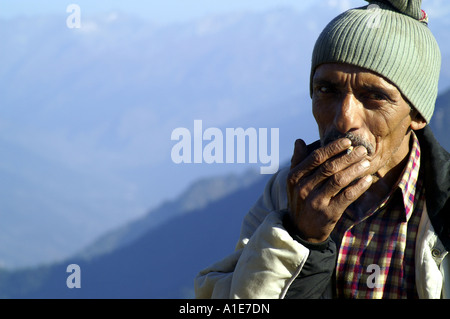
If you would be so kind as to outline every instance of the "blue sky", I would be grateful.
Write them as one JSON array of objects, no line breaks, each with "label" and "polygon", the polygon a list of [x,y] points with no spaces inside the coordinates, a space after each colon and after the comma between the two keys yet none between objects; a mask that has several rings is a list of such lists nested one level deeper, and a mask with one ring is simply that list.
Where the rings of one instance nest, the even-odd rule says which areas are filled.
[{"label": "blue sky", "polygon": [[[29,16],[45,14],[66,14],[66,9],[69,4],[79,4],[83,14],[88,16],[100,13],[123,12],[136,15],[150,19],[157,24],[167,24],[186,21],[213,14],[218,14],[236,11],[266,11],[278,7],[290,7],[302,12],[316,1],[314,0],[147,0],[68,0],[64,1],[58,0],[0,0],[0,18],[12,18],[20,16]],[[431,17],[444,16],[450,14],[450,8],[447,0],[429,0],[423,2],[422,6]],[[340,12],[349,8],[367,4],[365,0],[321,0],[331,6],[340,7]]]},{"label": "blue sky", "polygon": [[238,11],[262,11],[277,7],[282,7],[287,6],[302,10],[314,2],[313,0],[215,0],[151,0],[147,1],[139,0],[131,0],[127,1],[119,0],[72,0],[67,1],[55,0],[18,0],[14,1],[10,0],[0,0],[0,18],[11,18],[24,15],[49,14],[66,14],[65,10],[68,5],[72,3],[79,5],[83,13],[88,15],[105,12],[116,11],[120,11],[140,15],[151,19],[158,23],[166,23],[179,22],[211,14]]}]

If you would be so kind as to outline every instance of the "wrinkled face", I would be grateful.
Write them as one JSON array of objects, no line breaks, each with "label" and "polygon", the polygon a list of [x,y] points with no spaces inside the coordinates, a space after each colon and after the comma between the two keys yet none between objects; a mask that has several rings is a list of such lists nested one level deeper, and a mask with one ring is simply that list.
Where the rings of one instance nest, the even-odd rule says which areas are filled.
[{"label": "wrinkled face", "polygon": [[312,86],[313,90],[312,103],[314,116],[318,125],[321,141],[325,145],[338,138],[346,136],[353,142],[353,146],[364,145],[368,151],[367,159],[371,162],[370,174],[374,174],[377,172],[382,175],[386,174],[390,169],[402,161],[409,152],[409,146],[410,128],[416,129],[424,127],[426,123],[421,120],[413,120],[411,116],[412,112],[410,106],[396,87],[382,77],[368,70],[348,64],[330,63],[320,65],[314,73]]}]

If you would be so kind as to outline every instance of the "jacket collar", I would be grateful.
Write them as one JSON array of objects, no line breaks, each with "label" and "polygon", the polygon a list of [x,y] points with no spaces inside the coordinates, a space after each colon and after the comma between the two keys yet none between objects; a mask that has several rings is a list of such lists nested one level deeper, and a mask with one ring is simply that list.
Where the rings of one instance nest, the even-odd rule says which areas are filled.
[{"label": "jacket collar", "polygon": [[421,167],[421,173],[424,179],[425,190],[426,194],[426,202],[428,214],[435,231],[447,250],[450,250],[450,202],[449,198],[450,188],[450,155],[437,141],[428,125],[423,129],[415,132],[419,140],[422,152]]}]

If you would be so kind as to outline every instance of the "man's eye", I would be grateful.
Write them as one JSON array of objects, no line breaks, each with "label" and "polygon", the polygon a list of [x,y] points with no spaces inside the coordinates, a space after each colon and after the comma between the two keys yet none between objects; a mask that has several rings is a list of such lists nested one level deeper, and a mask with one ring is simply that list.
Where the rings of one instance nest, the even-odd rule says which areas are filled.
[{"label": "man's eye", "polygon": [[320,86],[319,88],[318,86],[318,91],[321,93],[329,93],[331,90],[330,91],[329,87],[324,86]]},{"label": "man's eye", "polygon": [[380,101],[387,100],[387,98],[382,94],[374,92],[375,93],[370,93],[368,94],[368,98],[372,100],[376,100]]}]

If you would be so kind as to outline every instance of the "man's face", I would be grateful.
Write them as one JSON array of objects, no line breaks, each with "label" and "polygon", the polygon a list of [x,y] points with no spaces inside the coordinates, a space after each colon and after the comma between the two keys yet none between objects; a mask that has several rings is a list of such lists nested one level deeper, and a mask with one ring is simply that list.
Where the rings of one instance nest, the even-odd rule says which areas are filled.
[{"label": "man's face", "polygon": [[330,63],[321,65],[317,68],[313,77],[313,114],[318,125],[322,146],[334,140],[346,136],[353,142],[353,146],[364,145],[368,151],[367,157],[371,165],[369,173],[373,174],[377,173],[382,176],[402,161],[409,151],[409,139],[412,120],[410,107],[396,87],[382,77],[368,70],[355,66],[347,64]]}]

